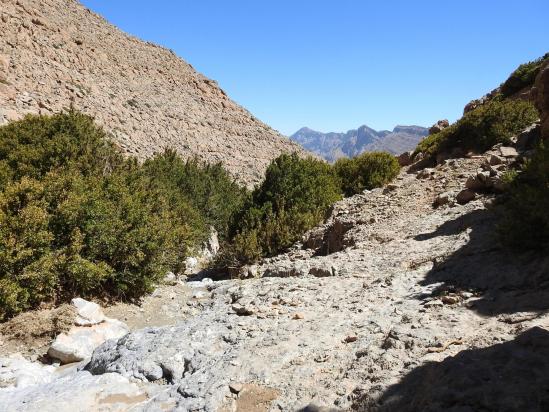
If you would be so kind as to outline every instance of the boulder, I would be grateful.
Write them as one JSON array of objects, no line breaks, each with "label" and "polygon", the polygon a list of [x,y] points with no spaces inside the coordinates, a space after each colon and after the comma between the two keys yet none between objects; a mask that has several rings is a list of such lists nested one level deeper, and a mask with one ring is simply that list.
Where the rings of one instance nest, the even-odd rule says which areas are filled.
[{"label": "boulder", "polygon": [[76,326],[89,326],[98,324],[104,321],[106,318],[100,306],[93,302],[87,301],[81,298],[75,298],[71,300],[71,304],[76,308],[77,314],[75,321]]},{"label": "boulder", "polygon": [[397,157],[398,162],[401,167],[410,166],[408,165],[412,164],[412,156],[413,152],[412,151],[408,151],[403,153]]},{"label": "boulder", "polygon": [[536,122],[531,125],[525,129],[517,136],[515,145],[518,149],[522,151],[534,148],[539,141],[541,128],[539,122]]},{"label": "boulder", "polygon": [[456,197],[456,201],[460,204],[465,204],[475,199],[476,195],[474,191],[470,189],[466,189],[459,192]]},{"label": "boulder", "polygon": [[498,148],[500,155],[505,158],[513,158],[518,156],[518,154],[517,150],[513,147],[502,146]]},{"label": "boulder", "polygon": [[432,168],[424,168],[426,169],[422,169],[417,175],[417,178],[420,179],[425,179],[430,178],[435,174],[435,170]]},{"label": "boulder", "polygon": [[435,199],[434,203],[435,207],[439,207],[450,203],[451,199],[451,195],[449,192],[446,192],[439,194]]},{"label": "boulder", "polygon": [[429,135],[435,134],[438,133],[448,127],[449,127],[449,121],[446,119],[442,119],[444,120],[440,120],[432,126],[431,127],[429,130]]},{"label": "boulder", "polygon": [[59,360],[62,364],[66,364],[80,361],[91,357],[93,350],[109,339],[117,339],[127,334],[129,330],[126,324],[115,319],[106,318],[103,322],[89,326],[76,326],[72,328],[66,333],[58,335],[48,350],[48,355],[52,358]]}]

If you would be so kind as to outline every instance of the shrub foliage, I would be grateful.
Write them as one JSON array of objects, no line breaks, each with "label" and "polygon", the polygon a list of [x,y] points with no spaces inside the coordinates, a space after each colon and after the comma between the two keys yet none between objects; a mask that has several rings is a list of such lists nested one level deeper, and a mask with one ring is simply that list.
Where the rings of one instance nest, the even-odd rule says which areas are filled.
[{"label": "shrub foliage", "polygon": [[103,130],[95,126],[91,118],[73,111],[50,117],[32,116],[0,128],[0,320],[44,302],[55,302],[77,294],[85,296],[108,296],[130,299],[141,296],[163,277],[168,270],[178,271],[187,254],[206,238],[209,223],[216,225],[226,232],[230,216],[246,196],[219,166],[206,166],[196,161],[183,161],[172,152],[167,152],[140,165],[133,159],[124,159],[109,140]]},{"label": "shrub foliage", "polygon": [[496,98],[491,101],[467,113],[459,120],[449,127],[422,140],[416,149],[416,153],[421,152],[432,155],[443,152],[449,152],[457,148],[464,151],[471,150],[481,152],[486,150],[498,143],[509,143],[509,139],[536,120],[539,116],[534,106],[529,102],[518,100],[507,100]]},{"label": "shrub foliage", "polygon": [[504,97],[508,97],[518,92],[524,88],[533,85],[536,77],[544,63],[549,59],[549,52],[542,57],[530,62],[520,65],[501,86],[500,89]]},{"label": "shrub foliage", "polygon": [[331,205],[341,198],[337,177],[332,167],[325,162],[311,158],[301,159],[295,154],[283,154],[273,161],[267,169],[265,179],[261,185],[255,189],[241,212],[235,215],[231,229],[231,245],[225,248],[223,256],[225,263],[249,263],[266,256],[270,256],[292,245],[307,231],[325,219]]},{"label": "shrub foliage", "polygon": [[340,180],[343,191],[347,197],[361,192],[366,189],[370,190],[383,185],[391,181],[397,176],[400,169],[399,163],[395,157],[387,153],[381,152],[368,152],[351,159],[345,158],[339,159],[334,166]]},{"label": "shrub foliage", "polygon": [[538,147],[534,156],[526,165],[523,171],[517,175],[510,186],[509,198],[505,205],[505,209],[499,231],[504,243],[516,249],[523,250],[537,250],[549,253],[549,147],[546,142]]}]

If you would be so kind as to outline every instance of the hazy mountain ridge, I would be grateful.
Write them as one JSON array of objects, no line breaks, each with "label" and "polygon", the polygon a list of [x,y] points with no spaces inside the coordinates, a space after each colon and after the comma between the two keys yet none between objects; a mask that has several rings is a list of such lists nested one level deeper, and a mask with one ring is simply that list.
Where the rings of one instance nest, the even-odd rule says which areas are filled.
[{"label": "hazy mountain ridge", "polygon": [[366,151],[386,151],[395,154],[399,154],[406,151],[414,149],[419,141],[428,134],[428,129],[420,126],[397,126],[391,131],[385,130],[377,131],[365,125],[357,129],[353,129],[343,133],[333,132],[325,133],[313,130],[307,127],[302,128],[289,137],[301,145],[308,150],[319,155],[329,161],[334,161],[341,157],[352,157],[357,155]]}]

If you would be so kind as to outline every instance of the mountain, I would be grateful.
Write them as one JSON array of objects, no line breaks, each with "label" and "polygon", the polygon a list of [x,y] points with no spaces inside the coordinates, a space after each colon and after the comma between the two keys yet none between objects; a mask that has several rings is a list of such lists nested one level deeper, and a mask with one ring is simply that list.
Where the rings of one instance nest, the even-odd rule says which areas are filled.
[{"label": "mountain", "polygon": [[397,126],[391,131],[384,130],[379,132],[364,125],[357,129],[348,131],[345,133],[324,133],[313,130],[306,127],[302,128],[289,137],[308,150],[319,155],[329,161],[334,161],[341,157],[352,157],[357,155],[366,151],[386,151],[394,154],[398,154],[415,148],[418,142],[428,134],[428,129],[418,126]]},{"label": "mountain", "polygon": [[284,152],[304,152],[302,148],[260,121],[229,98],[216,82],[195,71],[192,66],[175,55],[172,51],[127,35],[74,0],[2,0],[0,13],[0,124],[17,119],[28,113],[50,114],[71,106],[91,115],[113,135],[113,139],[125,153],[144,159],[165,148],[173,148],[185,157],[196,156],[208,162],[220,162],[243,184],[252,184],[258,182],[270,160]]}]

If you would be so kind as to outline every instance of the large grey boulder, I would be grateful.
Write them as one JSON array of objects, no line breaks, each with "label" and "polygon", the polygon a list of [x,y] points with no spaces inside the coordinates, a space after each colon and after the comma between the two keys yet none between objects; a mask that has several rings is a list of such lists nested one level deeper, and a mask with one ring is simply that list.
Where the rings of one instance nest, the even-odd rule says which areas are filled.
[{"label": "large grey boulder", "polygon": [[230,378],[238,375],[238,369],[229,362],[233,359],[230,330],[223,323],[208,325],[192,321],[175,327],[148,328],[131,333],[117,341],[112,340],[105,343],[94,352],[87,370],[93,374],[100,375],[113,372],[130,379],[135,379],[145,382],[156,382],[161,381],[173,385],[173,390],[178,391],[182,406],[188,409],[216,410],[229,392]]}]

